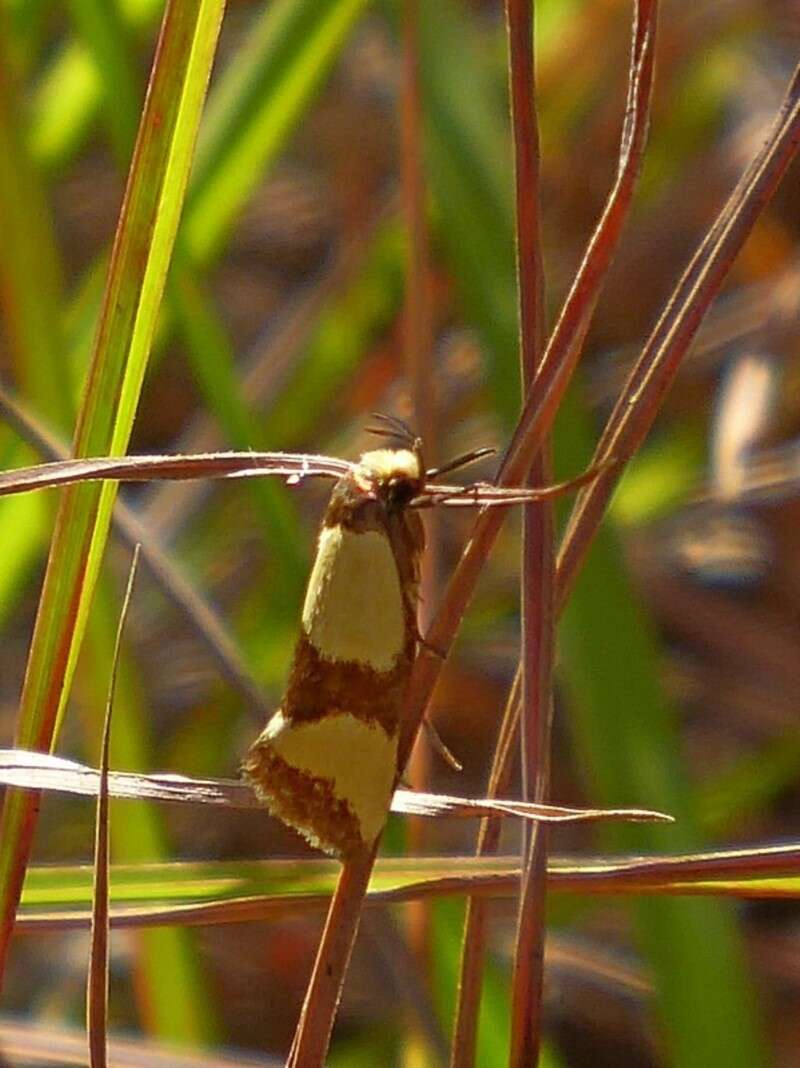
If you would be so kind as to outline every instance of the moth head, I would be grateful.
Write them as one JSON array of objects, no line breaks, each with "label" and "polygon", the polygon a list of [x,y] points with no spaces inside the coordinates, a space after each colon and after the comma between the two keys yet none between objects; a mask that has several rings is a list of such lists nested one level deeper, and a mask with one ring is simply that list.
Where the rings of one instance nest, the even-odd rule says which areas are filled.
[{"label": "moth head", "polygon": [[421,493],[425,483],[425,473],[420,453],[417,449],[401,448],[397,449],[378,449],[363,454],[355,470],[355,477],[359,486],[368,497],[379,502],[389,512],[399,512]]}]

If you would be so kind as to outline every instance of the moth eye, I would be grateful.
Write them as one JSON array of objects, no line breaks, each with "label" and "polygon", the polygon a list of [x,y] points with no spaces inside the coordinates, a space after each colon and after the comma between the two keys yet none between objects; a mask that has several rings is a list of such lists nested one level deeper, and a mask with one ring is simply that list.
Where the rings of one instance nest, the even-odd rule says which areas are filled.
[{"label": "moth eye", "polygon": [[389,480],[388,487],[388,499],[390,503],[398,505],[406,505],[416,494],[417,490],[415,485],[410,479],[403,477],[396,477]]}]

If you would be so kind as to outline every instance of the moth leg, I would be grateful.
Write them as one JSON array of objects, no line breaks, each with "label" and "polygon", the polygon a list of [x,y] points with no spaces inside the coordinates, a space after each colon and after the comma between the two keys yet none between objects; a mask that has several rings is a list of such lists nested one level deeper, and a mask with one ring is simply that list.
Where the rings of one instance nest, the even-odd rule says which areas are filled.
[{"label": "moth leg", "polygon": [[433,724],[427,716],[423,716],[422,723],[432,747],[450,768],[458,772],[463,771],[463,766],[444,742]]}]

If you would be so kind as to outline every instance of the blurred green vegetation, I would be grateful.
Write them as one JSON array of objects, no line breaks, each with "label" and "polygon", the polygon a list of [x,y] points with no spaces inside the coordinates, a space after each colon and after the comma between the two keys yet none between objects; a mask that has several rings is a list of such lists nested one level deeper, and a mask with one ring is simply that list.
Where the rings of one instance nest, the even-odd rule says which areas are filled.
[{"label": "blurred green vegetation", "polygon": [[[393,0],[230,1],[184,200],[176,181],[165,190],[169,211],[182,214],[167,277],[168,239],[160,251],[165,300],[150,289],[134,378],[151,356],[131,435],[133,451],[253,447],[357,455],[369,411],[391,410],[412,418],[402,350],[406,236],[398,199],[398,27],[403,5]],[[792,692],[796,692],[798,558],[790,498],[757,512],[773,551],[756,584],[723,587],[712,574],[679,569],[686,521],[709,508],[707,458],[717,384],[724,361],[750,344],[785,365],[791,344],[777,304],[744,323],[741,307],[752,287],[784,285],[796,256],[797,198],[789,180],[735,270],[729,295],[698,344],[651,439],[630,467],[562,621],[553,781],[557,801],[663,808],[678,817],[674,827],[558,832],[556,850],[692,850],[716,839],[784,834],[798,801]],[[0,374],[45,426],[71,437],[93,345],[117,219],[161,14],[159,0],[0,0]],[[586,361],[554,435],[558,476],[579,472],[628,366],[673,282],[762,134],[785,80],[786,44],[779,3],[733,0],[728,5],[664,3],[650,147],[635,209],[588,338]],[[512,184],[507,114],[505,33],[499,2],[423,1],[419,31],[431,239],[429,380],[436,407],[436,455],[507,440],[519,407]],[[757,920],[719,900],[632,899],[554,911],[554,933],[582,938],[589,956],[630,955],[653,994],[631,993],[607,974],[595,993],[598,1021],[586,1020],[586,969],[553,969],[564,1004],[550,1008],[547,1065],[649,1064],[749,1066],[784,1061],[796,1028],[774,1019],[773,1002],[800,995],[795,980],[780,978]],[[254,480],[221,486],[165,485],[127,496],[232,627],[247,666],[273,701],[280,695],[324,491]],[[125,978],[113,986],[112,1019],[192,1047],[221,1043],[281,1052],[288,1044],[319,927],[311,920],[188,932],[172,927],[126,936]],[[552,324],[613,177],[622,117],[631,7],[621,1],[543,0],[537,5],[547,305]],[[118,767],[230,776],[259,724],[152,580],[138,586],[118,697],[112,762]],[[489,565],[435,703],[438,728],[466,766],[460,780],[431,759],[431,788],[476,795],[483,790],[500,710],[517,661],[518,524],[512,519]],[[302,851],[292,834],[256,813],[204,818],[140,806],[113,806],[113,849],[118,862],[254,858]],[[0,501],[0,714],[10,745],[55,504],[52,494]],[[95,763],[124,556],[110,545],[57,750]],[[330,1063],[405,1064],[403,989],[384,989],[366,952],[356,959]],[[507,1055],[510,904],[497,906],[481,1023],[480,1066],[503,1065]],[[451,902],[430,911],[430,963],[421,976],[446,1036],[451,1026],[463,910]],[[37,840],[36,860],[86,861],[91,847],[91,813],[70,805],[70,843],[85,841],[83,856],[66,855],[59,800],[47,799]],[[59,940],[55,935],[34,945],[18,939],[13,1006],[30,1010]],[[423,830],[423,851],[469,854],[474,844],[466,823]],[[470,519],[447,516],[436,535],[443,574],[457,559]],[[0,425],[0,460],[7,468],[33,462],[30,447]],[[794,386],[774,416],[772,437],[790,439],[800,417]],[[108,343],[128,359],[131,339],[119,325]],[[80,995],[63,1000],[67,1018],[81,1019]],[[122,424],[133,420],[135,387],[127,387]],[[113,428],[115,383],[100,418]],[[403,836],[392,828],[384,848],[402,849]]]}]

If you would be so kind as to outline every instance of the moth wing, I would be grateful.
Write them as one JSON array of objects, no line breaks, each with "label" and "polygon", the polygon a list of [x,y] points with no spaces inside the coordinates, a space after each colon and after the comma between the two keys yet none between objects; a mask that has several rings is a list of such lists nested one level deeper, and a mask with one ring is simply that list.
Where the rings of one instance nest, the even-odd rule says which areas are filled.
[{"label": "moth wing", "polygon": [[249,751],[243,769],[260,798],[274,815],[297,830],[313,845],[335,855],[345,856],[372,844],[385,823],[395,785],[397,753],[397,734],[388,734],[380,724],[367,722],[338,709],[317,720],[292,722],[280,710],[275,714]]}]

